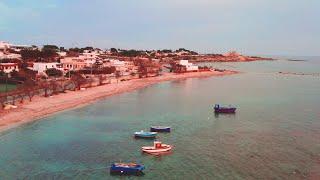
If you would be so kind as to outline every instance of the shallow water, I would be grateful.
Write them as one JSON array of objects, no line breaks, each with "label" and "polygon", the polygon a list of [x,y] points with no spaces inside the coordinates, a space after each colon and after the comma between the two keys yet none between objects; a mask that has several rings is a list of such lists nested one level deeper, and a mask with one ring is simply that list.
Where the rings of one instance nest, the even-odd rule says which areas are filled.
[{"label": "shallow water", "polygon": [[[161,179],[304,179],[308,177],[320,177],[320,76],[310,76],[282,75],[277,71],[283,71],[313,73],[320,73],[320,61],[305,62],[273,61],[242,63],[214,63],[215,67],[240,70],[245,73],[229,76],[191,79],[161,83],[128,93],[114,96],[85,107],[60,113],[51,117],[2,133],[0,137],[0,179],[109,179],[116,178],[109,175],[107,168],[114,161],[136,161],[146,165],[145,176],[137,178],[146,179],[154,178]],[[159,139],[168,144],[174,145],[174,153],[163,156],[153,156],[141,154],[139,147],[152,144],[152,140],[137,140],[133,138],[133,132],[147,129],[152,125],[170,125],[174,130],[169,134],[159,134]],[[213,103],[233,104],[238,107],[238,112],[234,115],[223,115],[215,116],[212,110]],[[126,177],[132,179],[137,177]]]}]

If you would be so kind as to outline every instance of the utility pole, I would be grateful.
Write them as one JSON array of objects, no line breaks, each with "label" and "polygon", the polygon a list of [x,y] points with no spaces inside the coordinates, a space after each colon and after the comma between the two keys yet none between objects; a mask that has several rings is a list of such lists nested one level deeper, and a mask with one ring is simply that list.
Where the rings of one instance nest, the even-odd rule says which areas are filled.
[{"label": "utility pole", "polygon": [[93,73],[93,63],[91,63],[91,77]]},{"label": "utility pole", "polygon": [[7,94],[8,87],[7,86],[8,78],[8,74],[6,72],[6,80],[5,91]]},{"label": "utility pole", "polygon": [[8,99],[8,92],[7,94],[8,89],[7,85],[8,81],[8,75],[6,72],[6,83],[5,88],[6,100],[7,103]]}]

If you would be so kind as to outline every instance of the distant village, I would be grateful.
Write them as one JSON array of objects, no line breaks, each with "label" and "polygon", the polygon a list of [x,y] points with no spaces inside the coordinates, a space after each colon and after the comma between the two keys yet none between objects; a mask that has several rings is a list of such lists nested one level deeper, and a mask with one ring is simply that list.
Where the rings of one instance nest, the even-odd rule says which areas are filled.
[{"label": "distant village", "polygon": [[18,98],[21,103],[26,97],[31,101],[33,96],[40,93],[47,97],[52,95],[70,90],[80,90],[88,87],[116,83],[133,79],[160,76],[162,72],[183,73],[205,71],[212,71],[212,67],[199,66],[193,62],[216,61],[249,61],[259,59],[259,57],[250,57],[242,56],[234,52],[229,53],[225,55],[214,54],[208,55],[200,55],[196,52],[181,48],[177,50],[155,50],[151,51],[129,50],[125,50],[113,48],[107,50],[91,47],[66,49],[55,45],[45,45],[42,47],[21,45],[17,45],[6,42],[0,41],[0,104],[5,105],[9,100],[13,105]]},{"label": "distant village", "polygon": [[166,63],[179,65],[179,72],[186,71],[197,71],[199,67],[183,59],[179,60],[172,57],[180,57],[188,55],[199,55],[195,52],[187,50],[182,48],[173,52],[172,50],[152,51],[122,50],[113,48],[106,50],[102,50],[98,48],[89,47],[81,48],[73,48],[67,49],[53,45],[46,45],[41,48],[35,46],[15,45],[4,42],[0,42],[0,72],[7,74],[11,77],[31,77],[32,79],[41,78],[46,78],[63,76],[70,77],[72,73],[78,72],[81,74],[93,75],[100,74],[108,74],[111,76],[132,76],[139,75],[140,77],[153,76],[159,75],[162,69],[162,65]]}]

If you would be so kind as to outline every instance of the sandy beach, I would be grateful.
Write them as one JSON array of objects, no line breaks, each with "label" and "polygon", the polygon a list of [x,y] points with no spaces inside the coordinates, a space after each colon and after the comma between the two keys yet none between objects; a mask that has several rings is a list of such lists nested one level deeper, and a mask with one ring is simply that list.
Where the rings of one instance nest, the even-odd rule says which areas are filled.
[{"label": "sandy beach", "polygon": [[232,71],[227,71],[221,72],[213,71],[211,72],[196,72],[192,73],[178,74],[166,73],[161,76],[140,79],[136,79],[128,81],[120,82],[116,84],[109,84],[101,86],[94,87],[81,91],[70,91],[47,98],[38,96],[33,98],[32,102],[27,101],[23,104],[17,104],[19,108],[0,112],[0,132],[16,127],[20,125],[28,123],[53,114],[62,111],[87,105],[96,101],[112,95],[118,94],[134,90],[148,86],[154,84],[165,81],[179,80],[189,78],[196,78],[214,76],[230,75],[238,72]]}]

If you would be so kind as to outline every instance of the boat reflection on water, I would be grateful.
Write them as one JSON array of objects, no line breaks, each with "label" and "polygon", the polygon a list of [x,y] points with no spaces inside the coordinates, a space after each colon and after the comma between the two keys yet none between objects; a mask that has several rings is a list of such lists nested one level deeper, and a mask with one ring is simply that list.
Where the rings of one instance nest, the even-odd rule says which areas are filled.
[{"label": "boat reflection on water", "polygon": [[231,114],[233,113],[229,114],[231,113],[227,114],[214,113],[214,117],[217,118],[221,117],[219,116],[224,117],[235,118],[236,116],[236,114],[235,113]]},{"label": "boat reflection on water", "polygon": [[167,151],[169,152],[162,152],[154,153],[150,153],[142,152],[142,154],[147,156],[148,155],[152,155],[156,157],[160,157],[170,155],[174,152],[171,151]]}]

